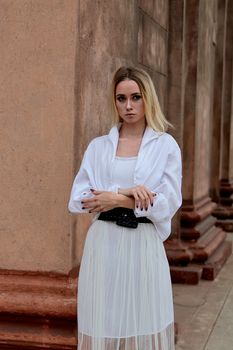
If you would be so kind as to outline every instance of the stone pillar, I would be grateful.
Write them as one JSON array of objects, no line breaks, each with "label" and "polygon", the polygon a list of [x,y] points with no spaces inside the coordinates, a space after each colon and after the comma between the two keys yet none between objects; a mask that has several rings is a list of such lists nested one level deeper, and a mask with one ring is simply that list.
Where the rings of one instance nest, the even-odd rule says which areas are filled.
[{"label": "stone pillar", "polygon": [[[85,150],[88,144],[94,137],[108,133],[112,123],[112,117],[109,112],[110,88],[112,77],[116,69],[123,65],[137,64],[137,48],[138,8],[134,5],[134,1],[128,1],[127,6],[127,12],[124,0],[118,1],[109,1],[105,0],[99,1],[86,0],[84,1],[79,1],[78,16],[77,38],[75,72],[75,112],[76,116],[74,124],[73,135],[74,144],[73,153],[74,160],[73,167],[73,178],[78,170]],[[78,269],[81,259],[87,230],[92,218],[88,214],[72,216],[73,258],[74,273]]]},{"label": "stone pillar", "polygon": [[167,48],[168,36],[168,14],[169,4],[168,0],[150,0],[146,1],[140,0],[138,3],[138,34],[137,47],[138,51],[137,62],[142,68],[148,71],[154,83],[162,109],[165,114],[167,113],[167,74],[168,52]]},{"label": "stone pillar", "polygon": [[[185,5],[185,1],[172,0],[169,4],[169,29],[168,52],[168,96],[167,117],[174,127],[175,128],[168,131],[176,138],[182,151],[183,148],[183,119],[184,117],[182,105],[183,81],[183,54],[184,50],[183,31],[184,21],[183,23]],[[171,272],[173,280],[175,280],[174,275],[175,274],[173,265],[186,264],[192,260],[192,254],[187,247],[182,244],[180,237],[180,210],[173,219],[172,226],[172,233],[169,239],[165,242],[165,246],[170,265],[171,265]]]},{"label": "stone pillar", "polygon": [[77,5],[77,0],[59,1],[21,0],[15,1],[1,0],[0,5],[1,18],[0,25],[1,38],[0,43],[0,74],[1,78],[0,95],[1,99],[0,138],[1,159],[0,176],[0,194],[1,202],[0,219],[1,225],[0,268],[0,349],[76,349],[76,289],[77,276],[71,276],[72,264],[72,242],[70,219],[67,206],[73,173],[73,126],[75,117],[74,108],[74,88]]},{"label": "stone pillar", "polygon": [[[212,214],[216,206],[210,197],[210,166],[211,152],[210,147],[213,104],[213,83],[215,56],[217,9],[217,1],[194,1],[175,1],[170,4],[176,8],[176,13],[183,11],[179,17],[182,22],[181,29],[177,30],[179,26],[174,26],[175,31],[170,38],[176,42],[170,45],[173,61],[170,65],[171,69],[170,75],[171,79],[170,95],[171,107],[175,104],[178,115],[172,120],[180,119],[182,133],[183,157],[183,204],[181,214],[181,220],[180,237],[190,259],[187,259],[187,254],[183,259],[181,254],[175,259],[169,259],[172,264],[186,264],[192,259],[192,265],[185,267],[171,267],[173,280],[178,282],[197,283],[199,278],[213,279],[222,264],[230,252],[230,246],[225,241],[226,233],[215,225],[216,221]],[[171,68],[181,72],[181,79],[179,79]],[[173,28],[172,23],[176,21],[176,17],[172,11],[171,32]],[[173,77],[176,77],[177,91],[173,87],[174,81]],[[181,86],[181,94],[179,97],[179,86]]]},{"label": "stone pillar", "polygon": [[184,166],[183,199],[184,197],[181,219],[181,236],[193,254],[193,261],[200,264],[202,278],[213,279],[220,267],[230,253],[230,246],[225,240],[227,234],[215,225],[216,220],[213,216],[212,213],[216,206],[209,196],[210,184],[210,141],[211,137],[210,130],[212,114],[213,94],[213,82],[212,78],[214,70],[216,10],[217,2],[213,1],[209,2],[205,1],[189,1],[186,7],[184,41],[185,39],[184,68],[185,79],[184,96],[184,117],[183,156]]},{"label": "stone pillar", "polygon": [[219,203],[219,191],[220,169],[221,145],[221,133],[223,117],[223,112],[224,78],[223,73],[224,63],[225,41],[225,33],[226,25],[225,27],[227,13],[226,8],[226,4],[227,0],[218,1],[218,6],[216,40],[216,45],[215,66],[213,88],[214,86],[213,111],[213,115],[211,129],[212,133],[211,144],[211,174],[210,181],[211,185],[210,190],[210,195],[214,202]]},{"label": "stone pillar", "polygon": [[[223,84],[220,96],[222,97],[222,109],[221,114],[222,118],[221,133],[221,160],[219,168],[219,177],[220,181],[218,185],[219,191],[218,206],[214,212],[215,216],[218,218],[217,225],[224,228],[227,231],[233,231],[233,152],[233,107],[233,52],[233,5],[232,1],[226,0],[225,5],[226,12],[225,10],[224,33],[224,48],[222,60],[222,68]],[[221,6],[222,2],[218,5]]]}]

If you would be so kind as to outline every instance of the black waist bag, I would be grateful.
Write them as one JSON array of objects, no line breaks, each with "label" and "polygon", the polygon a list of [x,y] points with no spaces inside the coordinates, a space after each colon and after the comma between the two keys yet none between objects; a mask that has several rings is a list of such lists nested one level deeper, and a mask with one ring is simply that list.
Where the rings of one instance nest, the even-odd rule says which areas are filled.
[{"label": "black waist bag", "polygon": [[109,221],[116,222],[117,225],[125,227],[132,228],[136,229],[138,227],[138,223],[153,223],[146,217],[141,217],[137,218],[134,213],[133,209],[124,208],[120,207],[121,208],[115,208],[111,210],[105,212],[101,212],[98,218],[98,220]]}]

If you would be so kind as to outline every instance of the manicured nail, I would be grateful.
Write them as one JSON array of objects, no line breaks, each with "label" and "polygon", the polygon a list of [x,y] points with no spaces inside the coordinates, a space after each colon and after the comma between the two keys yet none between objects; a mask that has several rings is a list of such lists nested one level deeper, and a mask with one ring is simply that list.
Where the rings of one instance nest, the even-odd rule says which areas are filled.
[{"label": "manicured nail", "polygon": [[143,208],[141,208],[141,211],[143,211]]},{"label": "manicured nail", "polygon": [[95,189],[91,189],[89,190],[93,192],[94,190]]},{"label": "manicured nail", "polygon": [[151,205],[153,208],[153,203]]},{"label": "manicured nail", "polygon": [[136,208],[138,208],[138,205],[136,205]]},{"label": "manicured nail", "polygon": [[146,208],[146,212],[148,209],[149,208]]},{"label": "manicured nail", "polygon": [[85,209],[85,207],[82,207],[82,209]]},{"label": "manicured nail", "polygon": [[83,200],[82,202],[81,200],[81,204],[84,204]]}]

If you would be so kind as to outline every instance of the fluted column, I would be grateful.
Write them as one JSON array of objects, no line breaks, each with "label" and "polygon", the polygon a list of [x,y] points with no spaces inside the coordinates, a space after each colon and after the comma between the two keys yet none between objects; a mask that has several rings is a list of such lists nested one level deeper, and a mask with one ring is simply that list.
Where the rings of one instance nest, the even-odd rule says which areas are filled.
[{"label": "fluted column", "polygon": [[[220,1],[219,6],[225,5],[225,18],[223,32],[224,30],[224,41],[222,60],[222,75],[223,79],[222,88],[216,94],[216,102],[221,96],[221,139],[219,173],[218,184],[214,187],[219,189],[218,194],[218,206],[214,213],[218,220],[216,224],[228,231],[233,231],[233,151],[233,106],[233,79],[232,75],[233,69],[233,5],[232,1],[227,0],[225,1]],[[215,116],[217,120],[217,116]]]},{"label": "fluted column", "polygon": [[[216,44],[217,16],[218,12],[217,1],[202,1],[192,0],[183,2],[177,1],[170,2],[174,8],[171,14],[172,19],[170,30],[175,32],[169,37],[174,41],[171,53],[170,75],[171,79],[170,94],[170,111],[171,121],[179,120],[178,124],[181,141],[183,158],[183,203],[181,213],[181,223],[180,232],[177,236],[190,255],[191,265],[180,268],[173,267],[175,279],[179,281],[180,275],[181,281],[186,272],[192,281],[197,281],[200,276],[212,280],[230,252],[230,246],[225,241],[227,234],[215,225],[216,220],[212,214],[217,205],[212,200],[210,195],[211,181],[211,159],[212,155],[210,145],[212,137],[211,131],[213,111],[215,52]],[[180,259],[175,260],[170,263],[187,264],[187,260],[180,255]],[[178,17],[180,25],[172,27],[173,17]],[[189,277],[185,278],[185,282],[190,282]]]}]

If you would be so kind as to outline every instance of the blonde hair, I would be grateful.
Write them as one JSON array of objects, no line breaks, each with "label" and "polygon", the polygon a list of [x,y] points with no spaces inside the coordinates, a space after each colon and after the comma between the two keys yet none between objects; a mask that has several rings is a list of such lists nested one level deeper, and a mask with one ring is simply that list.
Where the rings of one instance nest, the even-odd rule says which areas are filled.
[{"label": "blonde hair", "polygon": [[112,105],[113,109],[114,123],[119,123],[121,120],[116,107],[116,88],[118,84],[122,81],[127,80],[131,80],[135,81],[138,85],[140,89],[144,103],[146,121],[148,126],[149,126],[156,131],[161,132],[165,132],[169,126],[172,127],[172,124],[169,123],[162,112],[156,92],[151,78],[147,72],[142,69],[133,67],[120,67],[115,73],[113,78],[112,85]]}]

